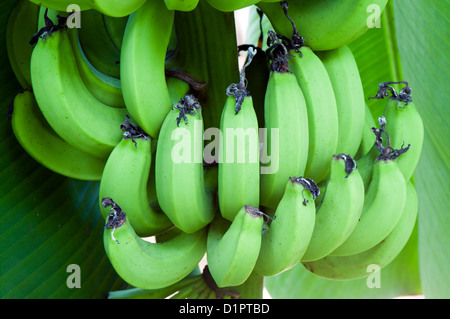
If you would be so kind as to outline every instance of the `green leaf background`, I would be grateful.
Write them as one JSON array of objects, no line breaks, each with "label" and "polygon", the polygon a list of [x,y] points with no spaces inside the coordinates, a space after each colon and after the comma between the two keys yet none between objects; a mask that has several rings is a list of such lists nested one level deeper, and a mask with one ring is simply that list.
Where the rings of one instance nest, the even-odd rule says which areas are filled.
[{"label": "green leaf background", "polygon": [[[415,175],[415,182],[419,197],[419,214],[416,228],[407,245],[395,261],[381,271],[381,288],[368,288],[366,279],[344,282],[337,282],[320,278],[308,272],[300,265],[275,277],[265,278],[266,287],[273,298],[390,298],[403,295],[423,294],[428,298],[450,298],[450,273],[447,268],[450,263],[449,166],[449,91],[447,87],[449,76],[447,57],[449,50],[449,19],[450,3],[445,0],[428,1],[422,0],[391,0],[383,15],[381,29],[371,29],[363,36],[350,45],[356,57],[362,78],[366,97],[374,96],[378,83],[390,80],[408,80],[413,90],[413,98],[425,124],[425,139],[423,153]],[[124,285],[113,270],[103,250],[102,235],[103,220],[98,209],[98,183],[77,181],[59,176],[41,166],[25,153],[14,137],[10,123],[6,118],[11,101],[20,88],[9,66],[5,45],[6,22],[15,0],[4,0],[0,5],[0,155],[0,298],[105,298],[108,291],[120,289]],[[81,272],[81,288],[69,288],[66,282],[70,275],[66,267],[71,264],[79,265]],[[376,115],[383,106],[371,101],[370,106]]]}]

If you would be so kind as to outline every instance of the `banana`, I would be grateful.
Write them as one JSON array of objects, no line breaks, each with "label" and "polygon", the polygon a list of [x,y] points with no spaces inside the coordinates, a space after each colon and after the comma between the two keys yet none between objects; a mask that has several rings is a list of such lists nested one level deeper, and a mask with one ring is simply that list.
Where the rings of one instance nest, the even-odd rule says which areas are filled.
[{"label": "banana", "polygon": [[105,158],[120,141],[122,136],[119,128],[125,117],[126,110],[122,108],[113,108],[98,101],[89,91],[85,85],[79,73],[74,56],[69,34],[74,29],[56,31],[50,35],[46,36],[45,40],[39,40],[33,50],[31,61],[31,76],[34,93],[40,109],[52,128],[68,143],[74,147],[98,157]]},{"label": "banana", "polygon": [[[309,47],[314,51],[332,50],[343,46],[355,40],[367,31],[371,22],[377,17],[379,17],[387,4],[387,0],[352,0],[346,1],[324,0],[313,1],[307,0],[289,0],[289,15],[297,26],[305,40],[305,45]],[[277,33],[287,37],[291,36],[292,28],[291,23],[285,16],[283,11],[280,7],[280,1],[276,1],[278,3],[268,3],[273,1],[262,1],[257,3],[257,6],[266,14]],[[370,12],[376,10],[373,14]]]},{"label": "banana", "polygon": [[315,53],[309,47],[303,46],[301,49],[301,55],[293,50],[289,53],[294,56],[289,62],[291,72],[294,74],[303,93],[306,103],[309,132],[309,144],[307,164],[304,175],[309,177],[318,183],[328,177],[330,166],[329,156],[336,153],[338,142],[338,114],[336,100],[332,84],[330,78],[324,65]]},{"label": "banana", "polygon": [[114,17],[123,17],[128,15],[132,13],[145,3],[146,0],[129,0],[125,1],[117,0],[78,0],[75,2],[72,0],[28,0],[34,3],[41,6],[60,11],[64,11],[68,10],[69,6],[73,5],[77,5],[81,11],[86,11],[92,9],[94,9],[106,15]]},{"label": "banana", "polygon": [[113,108],[100,102],[91,94],[82,80],[76,64],[69,35],[68,33],[76,30],[69,29],[55,32],[38,42],[34,48],[31,58],[31,79],[35,96],[39,106],[44,116],[56,133],[72,146],[95,156],[105,158],[120,141],[122,136],[119,127],[125,117],[126,108]]},{"label": "banana", "polygon": [[226,12],[230,12],[244,8],[255,4],[259,2],[261,0],[207,0],[208,3],[214,8],[220,11]]},{"label": "banana", "polygon": [[48,124],[42,115],[32,92],[25,91],[16,95],[13,103],[12,128],[15,136],[26,152],[42,165],[57,173],[74,179],[96,181],[100,180],[106,160],[83,152],[71,146],[58,136]]},{"label": "banana", "polygon": [[209,226],[207,240],[207,261],[209,270],[217,286],[221,288],[231,286],[237,286],[243,283],[249,277],[252,272],[259,255],[261,243],[261,234],[264,222],[263,214],[254,207],[245,205],[239,211],[231,223],[218,215]]},{"label": "banana", "polygon": [[81,49],[89,62],[94,68],[102,73],[120,80],[120,61],[121,53],[114,44],[111,39],[104,23],[103,15],[101,12],[94,10],[86,10],[81,13],[81,28],[76,28],[78,35],[78,39]]},{"label": "banana", "polygon": [[[167,115],[162,125],[156,150],[155,179],[158,202],[163,211],[178,228],[187,233],[192,233],[204,227],[212,221],[216,211],[215,194],[208,191],[205,187],[203,163],[203,121],[201,107],[194,95],[186,95]],[[189,185],[188,190],[184,187]]]},{"label": "banana", "polygon": [[365,195],[363,208],[360,219],[356,226],[348,238],[337,248],[329,254],[335,256],[346,256],[360,253],[375,246],[388,236],[390,232],[394,229],[400,219],[406,200],[406,182],[397,164],[396,160],[389,159],[385,160],[378,157],[374,165],[372,179]]},{"label": "banana", "polygon": [[[126,120],[124,130],[124,137],[117,145],[109,156],[103,171],[99,191],[99,199],[109,197],[120,203],[121,208],[127,212],[128,219],[136,233],[142,237],[146,237],[155,235],[169,228],[173,225],[164,213],[157,207],[153,207],[149,204],[148,189],[147,190],[152,162],[151,140],[146,134],[133,127],[132,123]],[[102,207],[100,202],[101,211],[104,218],[108,217],[108,209]]]},{"label": "banana", "polygon": [[372,273],[369,267],[375,265],[382,269],[396,258],[408,241],[414,228],[416,222],[418,210],[418,199],[416,191],[410,180],[407,184],[407,195],[406,204],[398,223],[390,234],[381,242],[374,247],[361,253],[349,256],[327,256],[314,262],[307,262],[303,264],[306,269],[318,276],[329,279],[340,280],[352,280],[367,277]]},{"label": "banana", "polygon": [[307,187],[312,181],[301,178],[289,178],[285,188],[284,194],[275,212],[274,219],[270,224],[268,230],[264,231],[262,237],[261,250],[254,271],[263,276],[273,276],[291,268],[298,263],[307,249],[313,232],[316,217],[314,200],[317,195],[317,184],[312,188]]},{"label": "banana", "polygon": [[6,34],[5,36],[7,53],[10,65],[17,80],[23,89],[31,90],[30,60],[33,49],[29,42],[29,41],[36,32],[37,19],[38,19],[39,6],[32,3],[27,0],[18,1],[9,15],[6,27]]},{"label": "banana", "polygon": [[367,103],[365,103],[365,118],[364,122],[362,135],[361,142],[358,149],[357,153],[355,154],[355,158],[358,160],[368,153],[372,148],[374,144],[375,139],[371,130],[371,128],[376,126],[374,118],[370,109]]},{"label": "banana", "polygon": [[112,107],[125,108],[125,103],[123,97],[120,80],[112,76],[103,73],[98,70],[89,62],[82,49],[76,32],[69,32],[76,62],[81,76],[86,86],[93,96],[103,103]]},{"label": "banana", "polygon": [[416,108],[414,103],[411,98],[411,89],[406,81],[406,86],[398,93],[394,92],[397,96],[391,96],[388,100],[383,115],[386,121],[385,131],[389,133],[390,144],[393,149],[402,149],[405,144],[410,146],[409,150],[404,154],[398,158],[397,163],[404,176],[405,180],[409,180],[412,176],[419,161],[423,145],[424,137],[424,128],[422,119]]},{"label": "banana", "polygon": [[355,163],[351,155],[339,154],[332,157],[331,164],[330,175],[328,179],[323,200],[317,212],[314,230],[310,241],[306,251],[301,260],[303,262],[317,260],[326,256],[334,250],[348,238],[356,226],[361,215],[364,203],[364,187],[363,182]]},{"label": "banana", "polygon": [[170,10],[174,10],[187,12],[192,11],[197,7],[199,0],[164,0],[166,7]]},{"label": "banana", "polygon": [[128,20],[128,16],[122,17],[112,17],[107,15],[103,15],[103,19],[106,30],[112,42],[116,49],[120,51],[121,50],[123,38],[126,26]]},{"label": "banana", "polygon": [[253,56],[252,54],[247,64],[242,67],[239,84],[231,84],[227,89],[227,98],[221,114],[220,129],[223,137],[219,140],[218,163],[218,198],[220,210],[223,217],[232,221],[240,209],[245,205],[250,205],[255,207],[259,207],[260,184],[259,147],[259,143],[258,122],[254,108],[251,93],[245,89],[246,78],[245,75],[245,68],[251,61]]},{"label": "banana", "polygon": [[203,228],[192,234],[182,233],[174,238],[162,243],[154,243],[144,240],[137,235],[131,225],[125,212],[120,208],[120,204],[111,199],[104,200],[105,206],[112,205],[112,209],[107,218],[103,235],[104,247],[109,260],[119,276],[129,284],[137,288],[150,289],[157,289],[169,286],[188,276],[196,267],[205,254],[207,230]]},{"label": "banana", "polygon": [[[264,167],[262,160],[261,177],[261,187],[260,204],[265,207],[276,208],[283,195],[288,178],[292,176],[299,176],[304,174],[307,163],[309,144],[308,118],[307,107],[303,91],[300,87],[294,74],[288,71],[291,62],[284,61],[280,67],[277,62],[272,64],[265,96],[264,114],[266,135],[264,139],[263,151],[271,156],[270,163]],[[264,174],[263,169],[268,169]]]},{"label": "banana", "polygon": [[316,52],[326,69],[331,82],[336,100],[337,111],[338,115],[338,138],[336,154],[345,153],[354,158],[362,139],[365,115],[365,108],[364,93],[358,67],[352,52],[348,46],[345,45],[333,50]]}]

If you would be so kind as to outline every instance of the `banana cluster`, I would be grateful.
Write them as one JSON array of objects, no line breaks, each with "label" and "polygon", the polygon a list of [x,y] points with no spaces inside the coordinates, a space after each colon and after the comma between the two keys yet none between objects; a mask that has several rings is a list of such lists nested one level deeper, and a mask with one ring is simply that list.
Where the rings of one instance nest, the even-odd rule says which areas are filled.
[{"label": "banana cluster", "polygon": [[[247,59],[240,71],[239,81],[223,88],[225,99],[213,145],[205,145],[206,127],[202,116],[208,111],[198,97],[198,83],[188,74],[179,74],[171,57],[177,54],[174,24],[177,11],[190,12],[203,3],[196,0],[79,1],[84,26],[80,29],[66,27],[71,15],[64,14],[69,1],[36,1],[20,0],[11,13],[7,32],[7,49],[12,68],[24,90],[15,97],[10,115],[13,131],[18,141],[35,160],[56,173],[75,179],[99,182],[99,207],[105,222],[103,242],[106,253],[117,274],[136,290],[113,294],[112,298],[144,296],[155,298],[238,298],[234,288],[244,284],[253,275],[274,276],[299,264],[318,276],[336,280],[350,280],[368,276],[367,266],[375,264],[383,268],[398,255],[410,237],[417,217],[418,200],[412,177],[423,145],[423,124],[412,100],[409,84],[404,81],[381,83],[373,99],[387,100],[384,114],[376,120],[367,103],[355,58],[347,44],[364,32],[366,21],[360,5],[348,0],[345,18],[337,15],[328,1],[277,1],[235,0],[231,1],[205,0],[215,10],[230,12],[256,3],[275,27],[267,35],[267,49],[246,45]],[[198,264],[205,258],[208,266],[198,274]],[[326,26],[309,24],[310,20],[327,22]],[[387,0],[371,1],[384,8]],[[333,27],[333,21],[345,22]]]}]

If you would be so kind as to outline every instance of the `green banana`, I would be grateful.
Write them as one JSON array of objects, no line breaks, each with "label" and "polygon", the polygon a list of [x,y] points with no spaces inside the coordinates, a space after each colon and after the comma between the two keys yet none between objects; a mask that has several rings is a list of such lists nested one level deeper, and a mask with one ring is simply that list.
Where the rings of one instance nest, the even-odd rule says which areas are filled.
[{"label": "green banana", "polygon": [[309,190],[305,193],[305,179],[299,178],[290,178],[286,184],[284,194],[276,209],[274,217],[268,229],[263,233],[260,253],[255,267],[255,271],[262,276],[273,276],[291,268],[298,263],[306,251],[312,236],[315,222],[315,206],[314,199],[317,194]]},{"label": "green banana", "polygon": [[36,32],[37,19],[38,19],[39,6],[32,3],[27,0],[18,1],[9,15],[6,27],[6,33],[5,37],[6,41],[6,49],[10,65],[17,80],[23,89],[31,90],[30,60],[33,49],[29,42],[29,41]]},{"label": "green banana", "polygon": [[363,132],[365,111],[364,93],[358,67],[352,52],[348,46],[345,45],[333,50],[316,52],[317,56],[320,58],[326,69],[331,82],[336,100],[338,119],[338,138],[336,154],[344,153],[354,157],[360,145]]},{"label": "green banana", "polygon": [[162,243],[153,243],[138,237],[131,225],[125,212],[120,208],[120,204],[111,199],[105,199],[103,203],[105,207],[111,204],[112,208],[105,223],[103,238],[105,251],[113,267],[122,279],[134,287],[146,289],[157,289],[169,286],[183,279],[196,268],[206,251],[206,241],[207,229],[203,228],[192,234],[182,233],[174,238]]},{"label": "green banana", "polygon": [[32,92],[26,91],[15,96],[13,104],[12,127],[15,136],[26,152],[42,165],[57,173],[74,179],[96,181],[101,179],[106,160],[83,152],[73,147],[67,143],[58,135],[53,130],[48,124],[42,115]]},{"label": "green banana", "polygon": [[[415,104],[412,100],[407,102],[389,98],[383,114],[386,120],[385,131],[389,133],[390,143],[391,147],[395,149],[402,149],[404,144],[410,144],[411,146],[407,152],[398,158],[397,163],[404,176],[405,180],[409,180],[412,176],[419,161],[422,150],[424,138],[424,127],[422,119],[416,108]],[[410,89],[408,85],[403,89],[408,89],[409,91],[408,95],[410,95]]]},{"label": "green banana", "polygon": [[407,184],[407,198],[405,206],[398,223],[390,234],[381,242],[374,247],[361,253],[349,256],[327,256],[316,261],[304,263],[305,268],[316,275],[324,278],[338,280],[352,280],[367,277],[372,273],[369,267],[375,265],[382,269],[396,258],[408,241],[414,228],[416,222],[418,210],[418,199],[416,191],[410,180]]},{"label": "green banana", "polygon": [[112,17],[107,15],[103,15],[103,21],[107,32],[112,42],[116,49],[120,51],[122,46],[123,38],[126,26],[128,20],[128,16],[120,17]]},{"label": "green banana", "polygon": [[261,0],[207,0],[208,3],[214,8],[220,11],[226,12],[230,12],[244,8],[255,4],[259,2]]},{"label": "green banana", "polygon": [[199,0],[164,0],[167,9],[187,12],[192,11],[197,7]]},{"label": "green banana", "polygon": [[[152,163],[151,140],[146,134],[135,135],[139,131],[132,127],[132,130],[125,130],[124,136],[128,136],[120,141],[109,156],[104,169],[100,183],[99,196],[100,199],[109,197],[120,203],[121,208],[127,212],[128,219],[136,233],[142,237],[146,237],[155,235],[169,228],[173,225],[164,213],[157,207],[153,207],[149,204],[148,191],[147,187],[149,182],[150,170]],[[108,209],[102,207],[100,202],[101,211],[104,218],[108,217]]]},{"label": "green banana", "polygon": [[89,61],[85,55],[78,40],[77,33],[71,30],[69,33],[71,40],[75,58],[80,74],[86,86],[93,96],[103,103],[112,107],[125,108],[125,103],[123,97],[120,80],[112,76],[103,73],[96,69]]},{"label": "green banana", "polygon": [[114,17],[123,17],[128,15],[135,11],[144,4],[146,0],[129,0],[125,1],[119,0],[78,0],[75,2],[72,0],[28,0],[41,6],[60,11],[64,11],[68,10],[70,5],[77,5],[81,11],[86,11],[92,9],[94,9],[106,15]]},{"label": "green banana", "polygon": [[[249,91],[245,90],[245,84],[246,80],[245,73],[246,63],[241,71],[240,80],[239,84],[231,84],[227,89],[227,98],[221,114],[220,126],[220,130],[223,138],[219,139],[218,164],[218,198],[220,210],[223,217],[232,221],[237,213],[244,205],[259,206],[260,182],[259,142],[258,121],[253,105],[253,101]],[[248,62],[249,64],[253,57],[252,55]]]},{"label": "green banana", "polygon": [[119,128],[125,117],[126,110],[122,108],[113,108],[98,101],[89,91],[83,81],[78,70],[68,32],[75,31],[69,29],[54,32],[43,40],[39,40],[33,50],[31,61],[31,77],[34,93],[39,106],[44,116],[56,133],[72,146],[95,156],[105,158],[120,141],[121,135]]},{"label": "green banana", "polygon": [[243,283],[249,277],[253,270],[259,255],[261,243],[261,233],[263,228],[264,220],[262,213],[258,211],[255,207],[245,205],[239,211],[232,222],[227,221],[219,215],[215,218],[209,226],[207,240],[207,261],[209,270],[217,286],[221,288],[231,286],[237,286]]},{"label": "green banana", "polygon": [[[203,161],[203,121],[201,107],[194,95],[186,95],[167,115],[162,125],[156,150],[155,179],[158,202],[163,211],[178,228],[187,233],[195,232],[209,224],[214,217],[216,211],[215,194],[208,191],[205,187]],[[189,189],[184,189],[185,185],[189,185]]]},{"label": "green banana", "polygon": [[289,52],[294,56],[289,62],[291,72],[295,75],[299,85],[303,92],[306,102],[309,132],[309,140],[308,159],[304,175],[309,177],[318,183],[328,177],[330,166],[329,156],[335,154],[338,143],[338,114],[335,95],[330,78],[324,65],[315,53],[308,47],[302,46],[300,50],[302,55],[292,50]]},{"label": "green banana", "polygon": [[121,51],[117,49],[111,39],[104,23],[103,16],[101,12],[94,10],[86,10],[81,13],[81,28],[76,28],[78,35],[78,40],[82,51],[87,59],[94,68],[102,73],[120,80],[120,65]]},{"label": "green banana", "polygon": [[301,260],[303,262],[317,260],[326,256],[334,250],[348,238],[356,226],[361,215],[364,203],[364,185],[361,177],[353,159],[350,155],[341,154],[332,156],[330,174],[328,179],[323,200],[317,212],[314,230],[310,241],[306,251]]},{"label": "green banana", "polygon": [[[306,0],[289,0],[289,15],[296,25],[305,41],[305,45],[316,51],[332,50],[343,46],[355,40],[363,34],[369,29],[369,19],[376,16],[377,12],[374,14],[367,11],[376,9],[380,15],[387,3],[387,0],[350,0],[346,1],[324,0],[318,0],[314,1]],[[278,3],[268,3],[273,1],[262,1],[257,3],[257,6],[266,14],[277,33],[287,37],[291,37],[292,29],[291,22],[286,18],[283,11],[280,7],[280,1],[276,1]]]},{"label": "green banana", "polygon": [[[261,187],[260,204],[265,207],[276,208],[283,195],[288,178],[292,176],[299,176],[304,174],[307,163],[309,145],[308,120],[307,107],[303,91],[300,87],[294,74],[290,72],[282,71],[283,67],[278,70],[272,69],[270,73],[265,96],[264,114],[266,135],[264,139],[264,146],[265,154],[270,154],[271,160],[269,164],[264,167],[264,160],[261,161]],[[263,172],[264,168],[269,171]]]},{"label": "green banana", "polygon": [[329,254],[335,256],[346,256],[360,253],[375,246],[388,236],[397,224],[401,216],[406,200],[406,183],[396,161],[390,159],[386,160],[377,158],[374,165],[372,179],[365,195],[363,210],[359,221],[350,236],[337,248]]},{"label": "green banana", "polygon": [[130,15],[123,38],[121,56],[121,80],[124,99],[129,113],[146,132],[153,138],[157,138],[162,124],[172,105],[170,99],[165,76],[165,57],[169,41],[171,37],[174,18],[174,11],[168,10],[163,1],[147,1],[140,9]]}]

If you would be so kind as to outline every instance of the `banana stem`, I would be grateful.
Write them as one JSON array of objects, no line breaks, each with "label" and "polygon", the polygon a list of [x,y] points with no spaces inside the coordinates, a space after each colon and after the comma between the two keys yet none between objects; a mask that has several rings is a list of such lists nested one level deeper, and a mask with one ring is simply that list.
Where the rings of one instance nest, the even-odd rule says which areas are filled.
[{"label": "banana stem", "polygon": [[[229,84],[239,79],[239,73],[238,56],[234,16],[232,12],[225,13],[214,9],[205,1],[200,1],[196,9],[189,12],[177,11],[175,17],[175,29],[177,40],[177,48],[176,65],[180,66],[181,71],[188,74],[199,81],[207,83],[207,90],[198,93],[197,97],[204,108],[202,113],[206,129],[210,127],[219,127],[221,112],[226,99],[226,89]],[[214,42],[214,46],[209,45]]]}]

